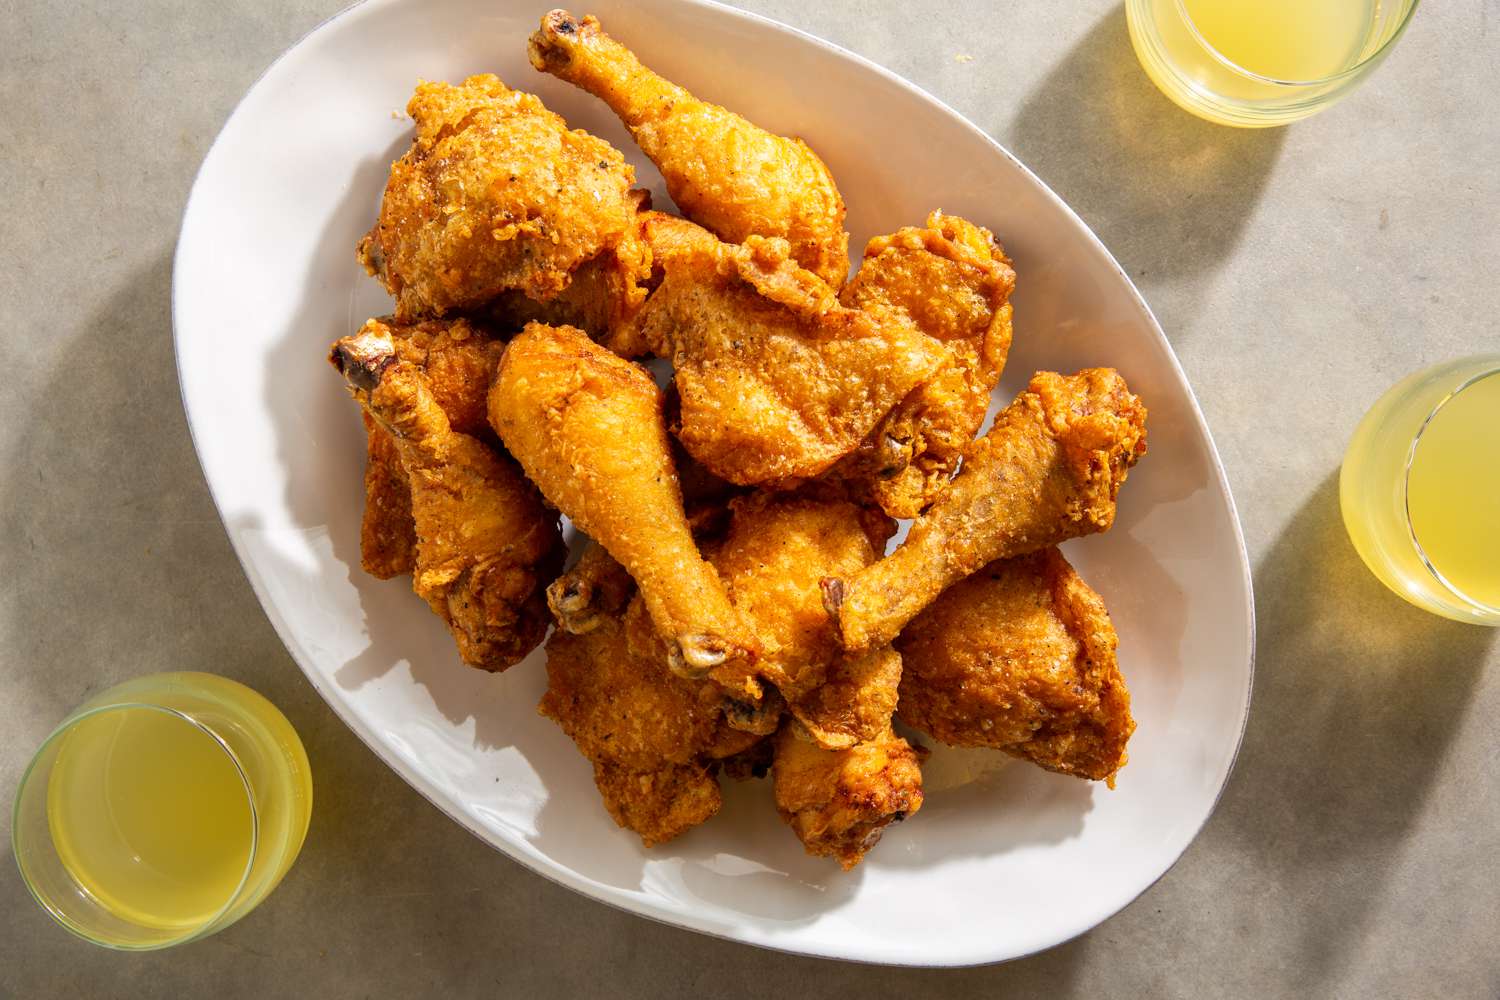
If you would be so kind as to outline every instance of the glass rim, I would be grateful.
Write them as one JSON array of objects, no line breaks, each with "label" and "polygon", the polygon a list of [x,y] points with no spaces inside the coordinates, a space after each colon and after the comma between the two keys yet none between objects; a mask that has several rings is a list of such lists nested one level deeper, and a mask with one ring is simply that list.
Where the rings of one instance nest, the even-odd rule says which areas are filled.
[{"label": "glass rim", "polygon": [[1472,597],[1450,580],[1439,570],[1422,545],[1410,513],[1410,478],[1417,451],[1426,430],[1446,405],[1465,391],[1485,379],[1500,376],[1500,364],[1469,376],[1441,398],[1424,417],[1409,446],[1402,475],[1402,510],[1410,539],[1421,562],[1431,576],[1451,595],[1477,613],[1500,616],[1500,608]]},{"label": "glass rim", "polygon": [[[232,908],[249,882],[258,854],[260,834],[260,818],[251,782],[237,755],[224,739],[210,727],[185,712],[162,705],[138,701],[123,701],[77,710],[57,725],[35,751],[22,774],[12,807],[11,850],[21,877],[33,899],[60,925],[74,935],[96,945],[118,951],[153,951],[188,943],[207,935]],[[103,939],[75,923],[38,889],[22,861],[19,848],[21,803],[39,764],[49,748],[86,720],[109,713],[131,709],[143,709],[158,712],[185,722],[208,737],[227,756],[240,780],[250,814],[250,843],[246,862],[238,883],[219,908],[199,925],[179,936],[148,943],[122,943]],[[92,895],[78,887],[92,899]]]},{"label": "glass rim", "polygon": [[1400,0],[1408,5],[1400,16],[1400,22],[1392,32],[1389,38],[1373,51],[1345,70],[1325,76],[1306,80],[1286,79],[1259,73],[1242,66],[1224,54],[1204,36],[1186,7],[1185,0],[1175,0],[1175,6],[1184,23],[1198,44],[1212,57],[1231,71],[1258,82],[1290,88],[1316,87],[1344,80],[1360,73],[1380,59],[1396,42],[1403,34],[1422,0]]}]

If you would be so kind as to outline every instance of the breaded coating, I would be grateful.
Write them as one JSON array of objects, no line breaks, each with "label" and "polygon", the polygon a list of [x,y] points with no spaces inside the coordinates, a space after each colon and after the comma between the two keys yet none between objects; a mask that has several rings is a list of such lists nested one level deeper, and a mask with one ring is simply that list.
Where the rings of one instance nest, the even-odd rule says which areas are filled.
[{"label": "breaded coating", "polygon": [[960,472],[927,512],[913,523],[905,543],[881,561],[846,579],[831,578],[823,583],[828,610],[835,617],[845,648],[855,652],[891,642],[904,626],[945,589],[994,560],[1036,551],[1078,536],[1106,530],[1113,522],[1117,494],[1130,468],[1145,451],[1145,408],[1115,370],[1098,367],[1067,376],[1042,371],[998,417],[990,431],[968,448]]},{"label": "breaded coating", "polygon": [[576,562],[547,588],[547,602],[559,629],[579,636],[588,633],[610,618],[619,616],[636,590],[635,584],[623,566],[598,543],[587,540]]},{"label": "breaded coating", "polygon": [[789,710],[801,728],[798,734],[827,749],[843,749],[875,738],[890,725],[891,718],[897,707],[899,685],[903,672],[903,658],[888,645],[861,653],[845,653],[833,661],[822,684],[789,704]]},{"label": "breaded coating", "polygon": [[513,462],[472,436],[456,433],[415,365],[400,359],[391,337],[368,328],[335,344],[330,358],[368,414],[390,434],[409,479],[417,543],[412,587],[448,625],[465,663],[496,672],[516,663],[541,641],[549,624],[543,589],[561,569],[565,551],[557,518]]},{"label": "breaded coating", "polygon": [[[388,338],[394,343],[398,358],[417,367],[430,394],[448,418],[452,429],[463,434],[489,436],[485,404],[489,385],[504,345],[465,319],[437,320],[401,325],[390,316],[368,320],[361,331]],[[416,533],[412,517],[410,488],[396,448],[388,433],[366,413],[363,417],[367,434],[366,499],[361,529],[361,559],[364,570],[381,579],[411,572],[415,563]]]},{"label": "breaded coating", "polygon": [[361,410],[366,433],[367,455],[365,475],[365,499],[361,527],[361,565],[365,572],[379,579],[387,579],[411,572],[414,566],[417,540],[412,511],[411,489],[394,440],[368,413]]},{"label": "breaded coating", "polygon": [[548,688],[539,705],[540,713],[554,720],[594,764],[596,783],[608,809],[619,825],[636,831],[648,847],[666,841],[713,815],[720,806],[719,788],[712,772],[713,762],[749,750],[761,737],[731,728],[726,712],[730,704],[721,688],[710,681],[691,681],[674,675],[667,667],[665,646],[657,635],[639,596],[622,617],[606,615],[584,636],[556,630],[547,644]]},{"label": "breaded coating", "polygon": [[508,345],[488,399],[490,424],[544,495],[622,564],[634,578],[657,629],[668,642],[674,671],[697,677],[731,660],[754,657],[758,646],[731,605],[715,570],[701,557],[688,526],[662,414],[662,394],[648,373],[596,344],[578,329],[531,324]]},{"label": "breaded coating", "polygon": [[904,322],[879,320],[870,314],[841,306],[831,287],[789,259],[786,241],[751,237],[744,246],[716,245],[713,253],[683,252],[665,270],[664,278],[637,318],[640,336],[655,354],[672,359],[680,402],[677,435],[689,453],[715,474],[740,485],[777,484],[818,476],[856,448],[891,408],[946,361],[945,347]]},{"label": "breaded coating", "polygon": [[398,318],[409,319],[483,307],[505,291],[516,290],[544,303],[566,288],[575,269],[617,244],[632,224],[639,198],[630,191],[635,175],[621,153],[604,141],[568,125],[532,95],[509,89],[494,75],[482,74],[456,85],[421,81],[406,108],[417,129],[411,149],[393,164],[377,224],[359,245],[358,253],[367,270],[396,298]]},{"label": "breaded coating", "polygon": [[948,360],[934,375],[899,402],[856,452],[840,466],[839,474],[867,480],[873,498],[891,517],[914,518],[944,489],[983,422],[994,389],[1002,375],[1012,336],[1010,297],[1016,277],[1002,249],[989,231],[960,218],[935,212],[928,217],[926,228],[907,228],[869,241],[861,268],[839,296],[845,305],[877,313],[890,309],[945,347]]},{"label": "breaded coating", "polygon": [[483,313],[498,328],[514,333],[531,321],[549,325],[577,327],[624,357],[635,357],[645,352],[631,347],[632,322],[651,288],[653,253],[646,237],[649,219],[660,214],[643,210],[649,204],[649,192],[632,191],[642,207],[617,244],[576,267],[566,288],[544,303],[538,301],[517,290],[504,292]]},{"label": "breaded coating", "polygon": [[603,100],[625,124],[644,153],[661,170],[670,196],[684,215],[730,243],[744,243],[751,235],[786,238],[795,261],[836,287],[846,280],[849,267],[842,198],[824,162],[801,139],[778,137],[719,106],[706,103],[642,65],[631,51],[604,33],[595,17],[578,18],[562,9],[546,13],[528,45],[533,66],[581,88]]},{"label": "breaded coating", "polygon": [[844,750],[825,750],[794,736],[791,726],[784,726],[775,739],[772,772],[777,809],[811,855],[834,857],[846,871],[855,867],[879,839],[887,826],[918,812],[923,802],[920,767],[922,753],[888,728],[876,738]]},{"label": "breaded coating", "polygon": [[1082,580],[1055,547],[1028,555],[994,562],[948,590],[909,624],[895,642],[903,658],[899,713],[904,722],[950,745],[997,748],[1051,770],[1114,785],[1115,775],[1126,762],[1126,745],[1135,727],[1129,711],[1130,698],[1116,661],[1117,637],[1102,599]]},{"label": "breaded coating", "polygon": [[[761,656],[747,668],[774,684],[791,703],[797,701],[822,684],[830,664],[842,654],[837,636],[822,605],[819,581],[828,575],[853,574],[877,559],[894,526],[876,511],[872,517],[850,501],[793,494],[757,493],[730,501],[731,518],[727,534],[709,555],[736,609],[754,630],[761,645]],[[720,667],[712,675],[733,687],[729,668]]]}]

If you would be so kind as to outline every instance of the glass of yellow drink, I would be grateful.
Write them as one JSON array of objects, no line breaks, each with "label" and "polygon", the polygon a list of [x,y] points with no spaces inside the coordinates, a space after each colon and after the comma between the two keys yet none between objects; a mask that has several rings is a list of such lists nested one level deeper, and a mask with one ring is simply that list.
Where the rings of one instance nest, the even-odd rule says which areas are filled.
[{"label": "glass of yellow drink", "polygon": [[1346,527],[1358,552],[1373,572],[1395,592],[1419,607],[1459,621],[1500,626],[1500,353],[1452,361],[1414,374],[1387,391],[1362,420],[1348,445],[1340,476],[1341,507]]},{"label": "glass of yellow drink", "polygon": [[157,949],[194,940],[224,928],[250,911],[276,886],[297,856],[309,823],[312,798],[311,774],[304,748],[285,716],[260,694],[236,682],[206,673],[180,672],[144,676],[109,689],[78,708],[43,743],[22,780],[14,806],[12,841],[14,857],[32,894],[64,927],[97,944],[124,950]]},{"label": "glass of yellow drink", "polygon": [[1164,94],[1189,112],[1216,123],[1247,127],[1279,126],[1307,117],[1347,94],[1381,62],[1407,26],[1419,0],[1126,0],[1130,38],[1143,68]]}]

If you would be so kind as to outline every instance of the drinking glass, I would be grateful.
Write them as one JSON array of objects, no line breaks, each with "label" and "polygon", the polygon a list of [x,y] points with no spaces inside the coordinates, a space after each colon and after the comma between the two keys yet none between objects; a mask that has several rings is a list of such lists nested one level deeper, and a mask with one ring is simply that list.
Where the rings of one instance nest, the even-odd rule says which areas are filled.
[{"label": "drinking glass", "polygon": [[299,853],[310,819],[312,786],[306,751],[285,716],[264,697],[242,684],[207,673],[175,672],[140,677],[106,690],[71,713],[42,744],[22,779],[14,805],[12,843],[14,856],[32,896],[65,928],[94,943],[121,950],[149,950],[184,943],[225,928],[253,909],[279,882]]},{"label": "drinking glass", "polygon": [[1418,607],[1460,621],[1500,627],[1500,353],[1448,361],[1410,376],[1389,390],[1362,419],[1349,443],[1340,474],[1340,501],[1346,528],[1361,558],[1389,588]]},{"label": "drinking glass", "polygon": [[1166,96],[1191,113],[1216,123],[1245,127],[1280,126],[1309,116],[1344,97],[1383,60],[1407,27],[1419,0],[1126,0],[1126,14],[1132,44],[1146,73]]}]

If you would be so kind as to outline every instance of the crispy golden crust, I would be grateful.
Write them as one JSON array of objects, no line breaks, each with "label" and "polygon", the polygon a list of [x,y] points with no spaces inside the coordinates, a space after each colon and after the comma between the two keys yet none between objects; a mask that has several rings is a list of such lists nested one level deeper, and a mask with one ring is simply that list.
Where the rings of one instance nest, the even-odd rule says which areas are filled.
[{"label": "crispy golden crust", "polygon": [[947,361],[933,376],[908,394],[840,467],[839,474],[867,480],[872,497],[891,517],[915,518],[948,484],[966,447],[978,432],[1004,367],[1012,335],[1010,297],[1016,278],[1008,259],[989,231],[957,217],[933,212],[924,228],[907,228],[869,241],[860,270],[840,294],[844,305],[876,312],[891,310],[946,348]]},{"label": "crispy golden crust", "polygon": [[549,624],[543,590],[560,569],[565,551],[556,515],[546,510],[539,495],[512,461],[471,436],[454,432],[416,366],[400,359],[391,337],[369,329],[336,343],[331,358],[366,411],[391,437],[408,476],[417,543],[412,587],[449,626],[464,662],[487,670],[500,671],[520,660],[541,641]]},{"label": "crispy golden crust", "polygon": [[[487,436],[489,432],[485,410],[488,387],[504,345],[464,319],[400,324],[389,317],[368,320],[360,332],[391,339],[398,358],[417,367],[434,402],[446,413],[452,429],[465,434]],[[389,434],[366,413],[364,419],[367,434],[366,499],[361,529],[361,561],[366,572],[383,579],[411,572],[415,562],[416,536],[409,483],[397,449]]]},{"label": "crispy golden crust", "polygon": [[821,604],[820,579],[827,575],[852,574],[877,559],[890,528],[887,518],[874,522],[849,501],[792,494],[757,493],[730,501],[731,518],[727,534],[709,556],[724,583],[735,608],[754,630],[763,652],[752,665],[718,667],[712,676],[731,687],[740,687],[742,671],[748,671],[774,684],[793,703],[823,683],[828,667],[841,653],[834,630]]},{"label": "crispy golden crust", "polygon": [[365,500],[361,528],[361,565],[366,572],[381,580],[411,572],[415,563],[416,537],[410,487],[395,444],[390,435],[366,413],[361,411],[367,438],[367,459],[365,475]]},{"label": "crispy golden crust", "polygon": [[1113,369],[1088,369],[1070,377],[1042,371],[1005,411],[999,414],[991,430],[968,448],[960,473],[927,512],[914,522],[904,544],[889,556],[850,578],[825,581],[825,598],[847,649],[857,651],[885,644],[945,589],[995,559],[1033,552],[1071,538],[1108,529],[1114,518],[1116,495],[1130,468],[1145,451],[1145,408]]},{"label": "crispy golden crust", "polygon": [[554,720],[594,764],[596,783],[609,811],[619,825],[636,831],[648,847],[666,841],[712,816],[721,804],[713,762],[747,752],[761,737],[734,729],[728,714],[734,705],[712,681],[691,681],[673,675],[667,666],[665,649],[638,597],[622,616],[604,615],[585,636],[556,631],[547,644],[548,688],[539,706],[540,713]]},{"label": "crispy golden crust", "polygon": [[776,807],[810,855],[834,857],[845,870],[853,869],[876,843],[887,826],[918,811],[922,804],[920,752],[887,728],[878,738],[844,750],[826,750],[797,738],[787,725],[776,735],[772,771]]},{"label": "crispy golden crust", "polygon": [[832,289],[788,258],[786,241],[751,238],[744,246],[716,245],[713,253],[683,252],[666,267],[664,278],[637,318],[640,340],[655,353],[672,359],[680,405],[676,434],[690,454],[718,476],[740,485],[779,484],[820,475],[857,445],[899,400],[942,365],[947,351],[903,321],[880,322],[870,314],[840,306]]},{"label": "crispy golden crust", "polygon": [[595,17],[580,18],[556,9],[544,16],[528,47],[533,66],[598,96],[621,118],[641,148],[662,172],[669,194],[685,216],[731,243],[741,243],[753,235],[787,238],[795,261],[837,287],[848,275],[847,234],[843,228],[845,205],[825,164],[802,140],[776,136],[723,108],[702,101],[643,66],[629,50],[604,33]]},{"label": "crispy golden crust", "polygon": [[417,127],[412,149],[393,164],[378,222],[357,248],[362,261],[397,300],[397,316],[406,319],[482,307],[502,293],[513,289],[545,302],[566,288],[575,268],[617,244],[633,221],[638,201],[630,190],[635,176],[617,149],[582,131],[572,131],[534,96],[509,89],[498,78],[488,74],[471,77],[461,85],[421,82],[407,108]]},{"label": "crispy golden crust", "polygon": [[756,643],[731,605],[715,571],[701,558],[688,526],[663,422],[661,392],[646,371],[594,343],[579,330],[531,324],[508,345],[489,399],[490,423],[545,496],[630,571],[660,633],[673,643],[674,670],[696,676],[727,662],[755,656]]},{"label": "crispy golden crust", "polygon": [[842,655],[833,661],[822,684],[789,704],[789,710],[807,737],[819,746],[830,749],[843,749],[875,738],[888,727],[898,701],[898,687],[903,671],[903,658],[888,645],[863,653]]},{"label": "crispy golden crust", "polygon": [[567,632],[579,635],[592,631],[611,617],[619,617],[636,591],[635,583],[626,570],[599,543],[587,541],[577,561],[546,589],[548,605],[559,628]]},{"label": "crispy golden crust", "polygon": [[1135,727],[1129,711],[1129,695],[1116,661],[1117,637],[1103,602],[1054,547],[1030,555],[994,562],[951,588],[910,623],[896,641],[904,662],[899,711],[905,722],[950,745],[997,748],[1054,771],[1113,784],[1117,771],[1126,763],[1126,744]]}]

